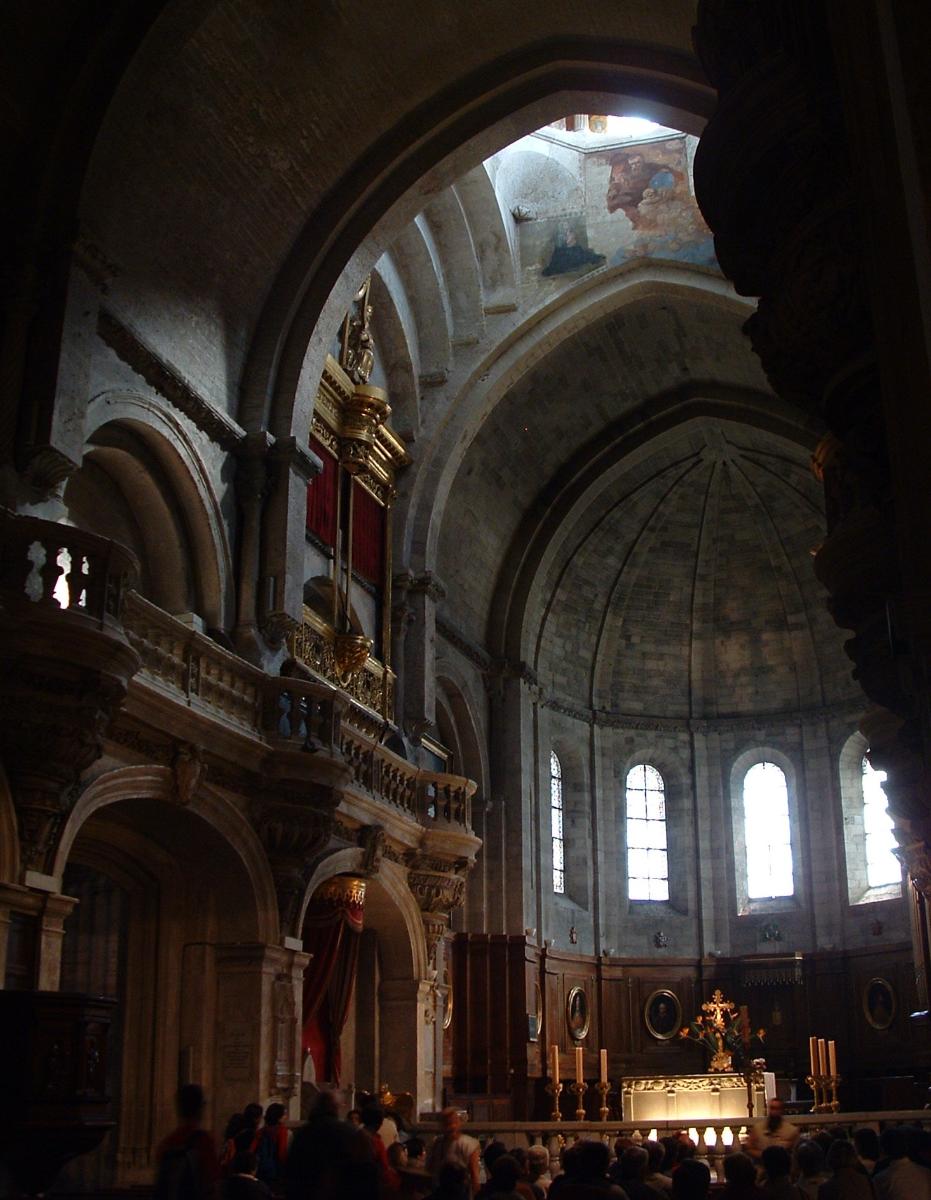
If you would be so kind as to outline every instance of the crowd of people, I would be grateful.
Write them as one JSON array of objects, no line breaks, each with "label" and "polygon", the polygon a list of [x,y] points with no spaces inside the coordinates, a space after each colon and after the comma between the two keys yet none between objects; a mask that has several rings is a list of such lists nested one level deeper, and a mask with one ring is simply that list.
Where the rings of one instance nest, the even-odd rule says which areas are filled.
[{"label": "crowd of people", "polygon": [[444,1110],[439,1131],[429,1145],[371,1098],[342,1120],[335,1095],[321,1092],[307,1121],[289,1135],[283,1106],[250,1104],[229,1120],[221,1146],[203,1126],[204,1094],[198,1085],[186,1085],[178,1094],[179,1126],[159,1147],[155,1200],[452,1200],[704,1200],[712,1194],[726,1200],[931,1200],[931,1131],[891,1125],[878,1134],[871,1128],[858,1129],[851,1140],[822,1129],[809,1138],[785,1118],[780,1101],[772,1100],[766,1120],[753,1127],[745,1147],[723,1159],[723,1186],[713,1185],[711,1168],[687,1133],[639,1143],[632,1137],[618,1137],[612,1152],[605,1140],[583,1139],[565,1147],[554,1170],[546,1147],[509,1147],[494,1139],[484,1145],[463,1130],[459,1110]]}]

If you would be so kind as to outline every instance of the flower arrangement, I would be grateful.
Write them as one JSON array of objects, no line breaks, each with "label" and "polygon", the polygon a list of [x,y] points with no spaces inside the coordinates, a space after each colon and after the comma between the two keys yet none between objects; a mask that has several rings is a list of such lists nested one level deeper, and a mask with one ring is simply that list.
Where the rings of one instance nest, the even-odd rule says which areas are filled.
[{"label": "flower arrangement", "polygon": [[765,1060],[751,1057],[751,1047],[754,1042],[762,1044],[765,1037],[765,1029],[751,1030],[746,1005],[738,1008],[717,989],[713,994],[712,999],[702,1005],[702,1014],[680,1029],[678,1037],[701,1044],[712,1053],[708,1071],[761,1071],[765,1066]]}]

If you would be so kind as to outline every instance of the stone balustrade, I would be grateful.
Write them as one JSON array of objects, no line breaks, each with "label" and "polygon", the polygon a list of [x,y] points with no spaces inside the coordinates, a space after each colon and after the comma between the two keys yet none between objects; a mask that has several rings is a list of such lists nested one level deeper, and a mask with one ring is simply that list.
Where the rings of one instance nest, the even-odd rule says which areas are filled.
[{"label": "stone balustrade", "polygon": [[34,605],[36,610],[65,611],[101,627],[118,624],[128,589],[139,569],[134,555],[120,544],[71,526],[6,511],[0,514],[0,586],[6,607]]},{"label": "stone balustrade", "polygon": [[140,680],[206,716],[216,718],[277,748],[339,751],[351,769],[352,783],[390,806],[403,811],[428,828],[471,830],[471,798],[476,785],[463,777],[425,771],[394,753],[354,723],[351,708],[339,691],[320,681],[289,676],[270,676],[132,592],[127,596],[124,617],[127,638],[141,660]]},{"label": "stone balustrade", "polygon": [[[600,1139],[612,1146],[619,1136],[628,1136],[639,1142],[685,1131],[698,1146],[698,1156],[704,1158],[711,1168],[713,1179],[723,1180],[723,1160],[730,1153],[740,1150],[749,1133],[749,1123],[732,1118],[717,1119],[680,1118],[645,1122],[608,1121],[604,1123],[564,1121],[515,1122],[467,1121],[463,1130],[483,1143],[498,1139],[509,1147],[541,1145],[547,1147],[553,1169],[558,1169],[560,1151],[577,1141],[587,1139]],[[792,1115],[788,1119],[799,1127],[803,1136],[825,1129],[850,1136],[856,1128],[868,1126],[878,1131],[889,1125],[908,1124],[931,1128],[931,1110],[902,1110],[904,1111]],[[428,1142],[439,1130],[438,1124],[423,1121],[415,1126],[415,1132]]]}]

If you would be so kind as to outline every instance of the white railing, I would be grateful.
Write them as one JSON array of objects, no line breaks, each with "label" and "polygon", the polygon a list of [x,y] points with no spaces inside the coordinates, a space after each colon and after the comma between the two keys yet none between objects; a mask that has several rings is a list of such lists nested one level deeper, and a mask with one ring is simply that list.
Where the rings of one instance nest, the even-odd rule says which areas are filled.
[{"label": "white railing", "polygon": [[[612,1146],[619,1136],[630,1136],[637,1142],[658,1139],[685,1130],[698,1147],[698,1156],[707,1160],[714,1178],[723,1179],[723,1160],[730,1153],[740,1150],[749,1133],[750,1121],[731,1118],[709,1119],[679,1119],[644,1122],[609,1121],[605,1122],[513,1122],[469,1121],[464,1123],[464,1132],[483,1141],[499,1140],[509,1147],[541,1145],[548,1149],[553,1170],[559,1170],[559,1155],[566,1146],[583,1139],[600,1139]],[[803,1136],[826,1128],[850,1134],[857,1128],[868,1126],[878,1131],[889,1124],[907,1124],[931,1127],[931,1110],[904,1110],[900,1111],[792,1115],[788,1119],[800,1128]],[[423,1122],[415,1127],[417,1134],[428,1140],[438,1132],[438,1124]]]}]

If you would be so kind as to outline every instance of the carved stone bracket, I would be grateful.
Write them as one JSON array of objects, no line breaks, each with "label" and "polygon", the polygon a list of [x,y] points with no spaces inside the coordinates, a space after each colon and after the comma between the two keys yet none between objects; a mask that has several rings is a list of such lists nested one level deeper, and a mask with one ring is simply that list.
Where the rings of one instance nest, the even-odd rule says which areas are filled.
[{"label": "carved stone bracket", "polygon": [[290,793],[284,788],[256,801],[253,808],[253,822],[268,856],[276,886],[282,935],[299,936],[298,924],[301,906],[315,861],[329,842],[335,827],[335,806],[330,795],[315,798],[311,788],[305,793]]}]

